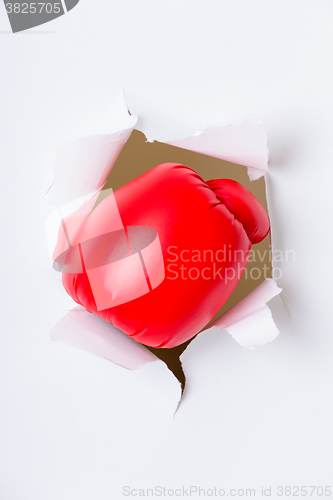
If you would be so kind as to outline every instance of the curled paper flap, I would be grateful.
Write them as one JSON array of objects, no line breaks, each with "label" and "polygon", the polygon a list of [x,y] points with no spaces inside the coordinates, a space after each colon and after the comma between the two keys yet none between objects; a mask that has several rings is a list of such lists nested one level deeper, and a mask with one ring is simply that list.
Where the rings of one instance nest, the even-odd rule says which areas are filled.
[{"label": "curled paper flap", "polygon": [[135,123],[127,129],[107,136],[102,135],[98,136],[82,138],[76,140],[62,145],[58,149],[54,168],[55,172],[55,180],[46,196],[47,203],[55,205],[60,205],[65,204],[74,199],[85,196],[102,188],[111,170],[134,127]]},{"label": "curled paper flap", "polygon": [[208,127],[192,136],[183,139],[171,141],[166,143],[174,146],[217,158],[230,162],[243,165],[248,167],[248,173],[250,180],[255,180],[262,176],[267,170],[268,159],[267,136],[263,126],[260,121],[251,121],[233,125]]},{"label": "curled paper flap", "polygon": [[279,331],[273,319],[270,309],[266,304],[282,291],[277,285],[274,279],[266,279],[262,283],[219,318],[211,325],[211,328],[217,328],[221,330],[226,329],[234,339],[242,346],[248,348],[252,348],[263,345],[275,339],[279,333]]},{"label": "curled paper flap", "polygon": [[84,351],[91,353],[108,360],[122,367],[132,370],[136,369],[145,364],[160,360],[155,355],[144,346],[138,343],[106,321],[88,312],[79,305],[62,317],[54,328],[51,333],[51,339],[54,341],[60,341]]},{"label": "curled paper flap", "polygon": [[110,134],[100,134],[83,137],[62,144],[58,149],[54,166],[54,180],[45,196],[46,203],[54,205],[65,205],[73,200],[81,198],[101,190],[120,153],[131,134],[137,121],[137,117],[133,115],[129,115],[123,95],[122,96],[122,115],[119,116],[119,122],[124,127]]}]

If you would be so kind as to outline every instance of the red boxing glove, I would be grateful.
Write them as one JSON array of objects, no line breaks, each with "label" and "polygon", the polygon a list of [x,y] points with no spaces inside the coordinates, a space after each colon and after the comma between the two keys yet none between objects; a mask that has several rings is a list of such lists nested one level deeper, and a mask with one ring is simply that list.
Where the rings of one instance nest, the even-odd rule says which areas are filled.
[{"label": "red boxing glove", "polygon": [[[252,243],[259,243],[269,233],[269,219],[262,205],[248,190],[235,181],[228,179],[205,181],[195,172],[186,166],[170,163],[165,163],[154,168],[115,191],[113,195],[103,200],[87,218],[84,240],[90,239],[85,248],[87,257],[84,262],[90,262],[90,268],[105,264],[105,259],[101,255],[105,249],[116,255],[110,260],[123,262],[122,272],[125,282],[125,299],[113,302],[105,291],[108,287],[107,278],[98,280],[99,275],[88,270],[87,265],[78,270],[64,267],[62,279],[65,289],[72,298],[90,312],[100,316],[139,342],[150,346],[171,348],[181,344],[197,334],[215,315],[233,292],[247,264]],[[94,228],[108,219],[115,198],[124,228],[99,238],[94,238]],[[135,237],[137,227],[146,227],[145,241],[151,244],[145,254],[144,244]],[[136,284],[139,279],[131,267],[133,262],[144,271],[142,284]],[[131,287],[137,288],[136,298],[126,301],[126,291],[130,291]],[[111,307],[99,306],[100,296],[105,305],[105,297]],[[154,267],[160,256],[163,270]],[[128,260],[119,261],[124,251]],[[108,281],[112,290],[112,280]]]}]

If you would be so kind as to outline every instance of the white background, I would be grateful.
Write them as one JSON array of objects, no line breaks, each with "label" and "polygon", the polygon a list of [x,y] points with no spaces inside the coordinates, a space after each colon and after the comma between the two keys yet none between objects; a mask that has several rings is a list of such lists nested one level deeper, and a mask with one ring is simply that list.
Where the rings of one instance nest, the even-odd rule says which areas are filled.
[{"label": "white background", "polygon": [[[11,34],[4,7],[0,4],[1,132],[1,257],[0,500],[121,500],[124,485],[142,489],[159,485],[171,488],[194,485],[204,488],[256,488],[259,497],[263,486],[333,485],[332,436],[333,333],[332,328],[332,161],[333,155],[332,94],[333,2],[328,0],[206,0],[176,1],[82,0],[70,13],[48,24],[20,34]],[[112,120],[112,99],[122,84],[130,110],[139,115],[139,128],[161,140],[184,136],[208,124],[223,124],[261,118],[267,131],[271,159],[268,186],[275,248],[296,250],[296,262],[283,263],[283,298],[293,318],[275,342],[253,351],[244,350],[225,332],[203,336],[184,353],[183,362],[188,381],[186,396],[174,420],[173,415],[179,394],[177,383],[162,363],[155,363],[131,373],[106,361],[49,340],[49,331],[72,304],[49,262],[44,234],[44,194],[52,179],[52,166],[57,146],[65,136],[74,137],[89,129],[105,129]]]}]

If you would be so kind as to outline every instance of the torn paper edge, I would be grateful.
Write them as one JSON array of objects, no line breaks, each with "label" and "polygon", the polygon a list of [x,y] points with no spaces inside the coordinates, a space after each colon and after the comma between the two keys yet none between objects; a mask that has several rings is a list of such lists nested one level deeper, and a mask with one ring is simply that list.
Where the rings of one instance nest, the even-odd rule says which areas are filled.
[{"label": "torn paper edge", "polygon": [[123,93],[119,97],[119,112],[118,121],[124,128],[120,128],[109,134],[98,134],[82,137],[61,144],[57,150],[55,162],[53,167],[54,175],[54,180],[44,197],[47,204],[59,206],[66,205],[75,200],[88,197],[102,189],[112,168],[131,134],[137,122],[137,116],[130,115],[126,103]]},{"label": "torn paper edge", "polygon": [[192,136],[182,139],[166,142],[166,144],[189,150],[233,163],[243,165],[248,167],[248,174],[250,181],[258,179],[267,172],[268,164],[268,158],[267,135],[261,121],[255,120],[232,125],[207,127],[202,131],[198,131]]},{"label": "torn paper edge", "polygon": [[[87,136],[62,144],[58,151],[54,169],[54,180],[45,197],[47,203],[59,206],[68,204],[74,200],[88,198],[101,190],[111,170],[134,128],[138,118],[129,114],[123,93],[120,105],[123,115],[118,117],[121,123],[127,120],[127,127],[118,130],[111,134]],[[262,124],[258,121],[250,121],[232,125],[208,127],[190,137],[165,143],[248,167],[248,173],[250,180],[260,178],[267,170],[268,157],[267,136]],[[239,332],[243,321],[247,321],[251,317],[253,321],[253,325],[262,323],[266,325],[271,321],[264,306],[257,308],[248,318],[235,315],[235,326],[229,324],[227,328],[238,342],[249,347],[263,344],[256,334],[252,342],[249,336],[242,342],[242,336]],[[73,324],[74,317],[79,318],[76,308],[69,313],[70,317],[65,321],[60,320],[52,335],[53,340],[67,341],[61,331],[68,331],[65,325]],[[99,335],[99,327],[102,332],[105,327],[110,328],[111,324],[86,312],[79,319],[86,318],[88,322],[93,317],[100,321],[94,324],[94,335]],[[108,347],[107,359],[128,369],[133,369],[134,364],[131,357],[129,361],[124,358],[121,362],[115,360]],[[84,349],[101,356],[101,350],[96,346],[88,347],[86,343]],[[151,353],[144,362],[150,362],[159,359]],[[239,306],[237,310],[246,305],[245,298],[233,307]],[[274,339],[278,332],[271,326],[272,333],[269,338]],[[145,351],[149,352],[144,346],[127,337]],[[69,333],[68,344],[72,341]],[[86,338],[93,340],[88,333]],[[224,314],[219,320],[226,319]],[[217,327],[216,322],[210,327]],[[141,360],[137,366],[142,366]]]},{"label": "torn paper edge", "polygon": [[281,293],[282,289],[278,287],[275,279],[266,279],[252,291],[231,308],[213,323],[209,329],[214,328],[221,330],[227,330],[230,335],[241,345],[246,348],[254,348],[265,344],[274,340],[280,332],[275,323],[270,309],[266,304],[273,298]]},{"label": "torn paper edge", "polygon": [[51,340],[65,343],[110,361],[117,365],[130,370],[134,370],[148,363],[160,361],[153,353],[105,320],[88,312],[82,306],[77,306],[60,319],[51,332]]}]

